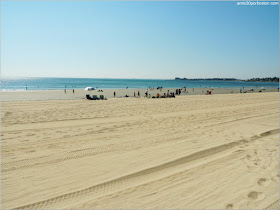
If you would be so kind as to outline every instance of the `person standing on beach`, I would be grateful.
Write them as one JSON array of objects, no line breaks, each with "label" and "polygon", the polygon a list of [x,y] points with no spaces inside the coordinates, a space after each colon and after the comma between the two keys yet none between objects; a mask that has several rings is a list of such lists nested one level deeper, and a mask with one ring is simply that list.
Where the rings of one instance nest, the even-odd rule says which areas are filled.
[{"label": "person standing on beach", "polygon": [[74,93],[74,88],[73,90],[73,95]]},{"label": "person standing on beach", "polygon": [[114,90],[114,98],[116,96],[116,92]]},{"label": "person standing on beach", "polygon": [[140,98],[140,92],[138,90],[138,95]]},{"label": "person standing on beach", "polygon": [[145,96],[148,97],[148,89],[146,89]]},{"label": "person standing on beach", "polygon": [[64,91],[65,95],[66,93],[66,88]]},{"label": "person standing on beach", "polygon": [[135,91],[134,93],[134,97],[136,97]]}]

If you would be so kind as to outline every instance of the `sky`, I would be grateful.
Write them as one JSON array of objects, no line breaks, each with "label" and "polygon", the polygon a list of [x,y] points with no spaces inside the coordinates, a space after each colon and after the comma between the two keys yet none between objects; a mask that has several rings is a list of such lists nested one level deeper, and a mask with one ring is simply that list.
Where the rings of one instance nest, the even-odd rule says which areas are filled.
[{"label": "sky", "polygon": [[236,2],[191,2],[187,1],[171,2],[125,1],[121,2],[109,1],[105,2],[91,1],[1,1],[1,77],[62,77],[85,78],[128,78],[151,79],[171,79],[175,77],[198,78],[211,78],[215,77],[245,79],[257,77],[279,77],[279,6],[238,6]]}]

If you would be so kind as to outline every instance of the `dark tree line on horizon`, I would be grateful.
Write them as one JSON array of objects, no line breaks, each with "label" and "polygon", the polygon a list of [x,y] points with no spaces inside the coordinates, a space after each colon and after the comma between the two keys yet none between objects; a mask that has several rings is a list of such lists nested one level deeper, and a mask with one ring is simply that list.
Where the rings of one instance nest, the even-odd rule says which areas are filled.
[{"label": "dark tree line on horizon", "polygon": [[253,82],[257,81],[258,82],[279,82],[279,77],[267,77],[265,78],[254,78],[246,80],[245,81]]},{"label": "dark tree line on horizon", "polygon": [[279,82],[279,77],[273,77],[259,78],[255,78],[244,80],[233,78],[197,78],[191,79],[175,77],[175,80],[214,80],[231,81],[239,81],[256,82]]}]

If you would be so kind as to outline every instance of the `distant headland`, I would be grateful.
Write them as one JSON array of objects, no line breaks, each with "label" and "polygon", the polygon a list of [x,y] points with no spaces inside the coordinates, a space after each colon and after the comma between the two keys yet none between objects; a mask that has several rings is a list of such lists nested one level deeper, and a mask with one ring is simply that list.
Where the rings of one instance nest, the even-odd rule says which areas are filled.
[{"label": "distant headland", "polygon": [[273,77],[259,78],[255,78],[244,80],[233,78],[195,78],[191,79],[185,78],[175,77],[175,80],[192,80],[190,81],[199,80],[217,80],[222,81],[220,80],[225,81],[238,81],[255,82],[279,82],[279,77]]}]

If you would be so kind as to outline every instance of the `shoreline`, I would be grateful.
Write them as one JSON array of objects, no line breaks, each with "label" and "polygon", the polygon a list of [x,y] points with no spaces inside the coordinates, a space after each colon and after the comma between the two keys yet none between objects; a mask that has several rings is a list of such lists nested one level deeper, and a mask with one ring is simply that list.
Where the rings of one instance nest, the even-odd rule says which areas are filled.
[{"label": "shoreline", "polygon": [[[1,91],[0,93],[1,97],[1,101],[19,101],[42,100],[73,100],[84,99],[88,93],[89,96],[96,95],[99,97],[102,95],[107,98],[114,98],[114,92],[116,92],[116,98],[122,98],[126,95],[128,95],[128,98],[134,97],[134,92],[137,98],[139,90],[140,97],[144,97],[146,89],[137,89],[99,89],[91,91],[86,91],[83,89],[73,89],[66,89],[66,94],[64,89],[57,90],[40,90],[6,91]],[[180,96],[195,95],[205,95],[207,90],[212,92],[212,94],[240,94],[240,88],[186,88],[186,91],[183,90]],[[166,88],[158,89],[148,89],[148,94],[151,94],[151,97],[158,94],[162,95],[168,92],[176,92],[176,88]],[[263,92],[278,92],[278,88],[261,88],[257,89],[253,88],[244,88],[244,92],[248,93],[258,93],[261,89],[263,94]],[[253,89],[255,91],[249,91]]]},{"label": "shoreline", "polygon": [[[70,91],[74,89],[75,90],[84,90],[84,88],[73,88],[73,87],[71,88],[52,89],[13,89],[0,89],[0,93],[3,92],[17,92],[36,91],[58,91],[65,90],[65,89]],[[233,90],[243,88],[241,87],[224,87],[208,86],[210,87],[204,86],[206,87],[195,87],[194,89],[220,89]],[[145,90],[148,88],[96,88],[96,90],[132,90],[145,89]],[[249,87],[244,87],[244,89],[254,89],[258,90],[265,89],[277,89],[277,87],[273,86],[269,87],[253,86]],[[171,88],[166,87],[162,89],[183,89],[183,87]],[[192,87],[188,87],[190,88],[185,88],[188,89],[193,89]],[[155,87],[154,89],[156,89]]]}]

